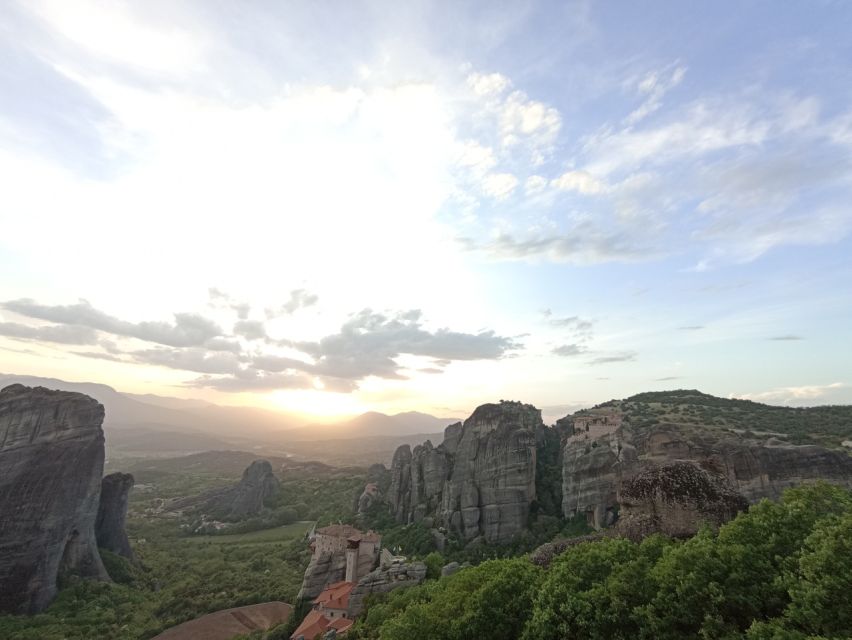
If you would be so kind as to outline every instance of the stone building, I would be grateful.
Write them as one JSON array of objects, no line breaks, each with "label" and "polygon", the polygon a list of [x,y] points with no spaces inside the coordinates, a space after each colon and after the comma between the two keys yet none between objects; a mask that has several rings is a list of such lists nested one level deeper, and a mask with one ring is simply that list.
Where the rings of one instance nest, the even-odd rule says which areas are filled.
[{"label": "stone building", "polygon": [[354,622],[349,613],[349,597],[356,583],[350,581],[342,581],[330,585],[314,599],[312,609],[291,636],[291,640],[313,640],[321,637],[332,628],[338,636],[345,635]]},{"label": "stone building", "polygon": [[314,556],[321,556],[325,554],[345,554],[345,581],[354,582],[371,571],[378,561],[381,542],[381,537],[375,531],[362,532],[349,524],[335,524],[315,530],[311,546]]}]

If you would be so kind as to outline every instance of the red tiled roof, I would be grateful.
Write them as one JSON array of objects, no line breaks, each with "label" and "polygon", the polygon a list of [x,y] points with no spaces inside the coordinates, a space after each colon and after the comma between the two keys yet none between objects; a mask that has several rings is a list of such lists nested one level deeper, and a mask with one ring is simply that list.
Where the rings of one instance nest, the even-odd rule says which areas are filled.
[{"label": "red tiled roof", "polygon": [[351,592],[356,583],[342,581],[330,585],[314,599],[313,603],[319,606],[321,610],[326,608],[335,609],[348,609],[349,599]]},{"label": "red tiled roof", "polygon": [[353,624],[353,620],[344,617],[332,619],[325,615],[325,611],[329,609],[346,610],[348,606],[349,596],[354,586],[353,582],[339,582],[331,585],[322,592],[313,602],[318,608],[312,609],[291,636],[293,640],[302,636],[307,640],[313,640],[319,637],[329,628],[334,628],[340,636],[347,631]]},{"label": "red tiled roof", "polygon": [[344,633],[354,624],[354,620],[349,618],[338,618],[330,623],[327,628],[334,628],[338,633],[338,635],[342,635]]},{"label": "red tiled roof", "polygon": [[307,640],[312,640],[324,632],[328,626],[328,620],[319,610],[311,610],[291,636],[293,640],[302,636]]}]

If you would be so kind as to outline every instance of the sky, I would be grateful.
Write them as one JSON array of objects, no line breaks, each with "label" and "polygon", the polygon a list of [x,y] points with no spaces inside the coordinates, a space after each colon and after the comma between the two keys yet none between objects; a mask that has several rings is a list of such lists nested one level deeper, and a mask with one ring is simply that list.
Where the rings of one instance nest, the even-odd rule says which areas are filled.
[{"label": "sky", "polygon": [[846,2],[272,2],[6,0],[0,11],[0,371],[105,383],[122,390],[274,408],[322,417],[415,410],[461,417],[483,402],[512,399],[533,403],[550,416],[643,391],[682,388],[791,406],[852,402],[852,6]]}]

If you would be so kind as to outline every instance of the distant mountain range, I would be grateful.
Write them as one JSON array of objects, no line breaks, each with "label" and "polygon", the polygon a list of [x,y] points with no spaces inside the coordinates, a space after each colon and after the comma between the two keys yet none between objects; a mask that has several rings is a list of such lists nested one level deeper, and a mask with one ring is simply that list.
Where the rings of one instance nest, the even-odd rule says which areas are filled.
[{"label": "distant mountain range", "polygon": [[[319,453],[322,449],[308,444],[320,441],[339,441],[368,438],[380,449],[392,451],[397,444],[410,441],[411,437],[442,433],[444,428],[458,419],[444,419],[418,412],[410,412],[388,415],[377,412],[368,412],[350,419],[330,424],[306,424],[299,416],[253,407],[224,406],[197,399],[185,399],[148,394],[123,393],[107,385],[87,382],[70,382],[53,378],[0,373],[0,388],[16,383],[82,393],[91,396],[104,405],[106,413],[104,425],[108,453],[139,456],[181,454],[210,450],[236,449],[300,454],[301,450]],[[346,447],[343,442],[335,442],[335,449]]]}]

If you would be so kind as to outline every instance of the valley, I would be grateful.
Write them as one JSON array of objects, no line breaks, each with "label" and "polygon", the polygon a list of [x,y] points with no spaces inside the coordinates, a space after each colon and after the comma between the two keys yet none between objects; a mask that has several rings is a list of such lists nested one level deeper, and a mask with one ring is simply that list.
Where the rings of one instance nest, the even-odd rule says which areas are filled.
[{"label": "valley", "polygon": [[[825,505],[825,513],[814,511],[808,527],[823,527],[832,541],[843,522],[852,497],[852,459],[841,443],[852,436],[851,408],[790,409],[719,399],[690,390],[635,396],[579,411],[546,427],[534,406],[507,401],[479,407],[467,421],[448,426],[437,446],[400,444],[389,467],[374,452],[371,466],[337,466],[328,462],[234,450],[200,452],[176,457],[111,456],[103,471],[133,474],[125,525],[134,560],[99,551],[112,582],[95,582],[73,573],[60,573],[58,595],[48,608],[32,616],[0,616],[0,637],[27,640],[106,638],[144,640],[207,613],[264,602],[290,602],[295,608],[291,621],[253,638],[286,638],[305,611],[298,596],[308,582],[325,586],[341,579],[332,556],[317,575],[306,538],[313,530],[340,522],[379,532],[383,547],[424,566],[423,584],[367,598],[365,611],[347,633],[355,638],[419,638],[407,624],[415,601],[440,618],[451,596],[461,608],[482,589],[502,589],[519,579],[533,591],[507,627],[538,639],[537,622],[550,605],[536,596],[541,581],[556,580],[563,567],[584,561],[593,546],[641,564],[659,562],[662,555],[686,553],[704,535],[717,536],[760,513],[802,500]],[[732,507],[716,507],[706,500],[720,491],[729,492]],[[824,480],[847,489],[819,485],[784,493],[788,488]],[[642,629],[645,623],[630,616],[619,624]],[[759,469],[782,454],[784,467]],[[700,534],[702,523],[720,531]],[[754,485],[754,464],[764,481]],[[801,536],[789,544],[807,544]],[[823,443],[832,448],[794,442]],[[727,524],[740,511],[748,511]]]}]

